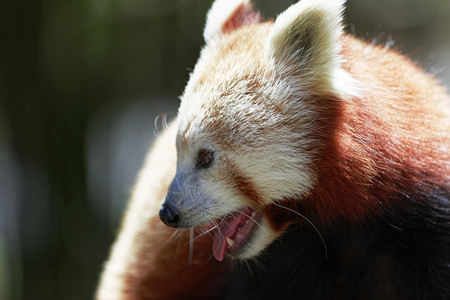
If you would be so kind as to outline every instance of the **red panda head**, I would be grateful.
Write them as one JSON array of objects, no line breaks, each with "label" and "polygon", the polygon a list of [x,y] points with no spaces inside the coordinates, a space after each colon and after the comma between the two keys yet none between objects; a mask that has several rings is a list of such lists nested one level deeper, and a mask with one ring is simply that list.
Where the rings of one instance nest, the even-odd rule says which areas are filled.
[{"label": "red panda head", "polygon": [[320,109],[331,99],[348,99],[356,93],[354,80],[341,68],[340,46],[342,1],[330,0],[303,0],[292,6],[272,22],[259,23],[259,13],[253,11],[249,0],[217,0],[208,14],[204,35],[206,44],[184,92],[178,114],[177,153],[177,171],[160,212],[161,219],[168,225],[179,228],[191,227],[212,222],[215,232],[213,250],[217,259],[222,260],[225,254],[242,259],[254,257],[273,241],[292,220],[287,219],[274,227],[269,211],[272,204],[294,199],[301,201],[307,197],[317,180],[315,161],[322,146],[320,139],[322,129],[319,124],[326,122]]}]

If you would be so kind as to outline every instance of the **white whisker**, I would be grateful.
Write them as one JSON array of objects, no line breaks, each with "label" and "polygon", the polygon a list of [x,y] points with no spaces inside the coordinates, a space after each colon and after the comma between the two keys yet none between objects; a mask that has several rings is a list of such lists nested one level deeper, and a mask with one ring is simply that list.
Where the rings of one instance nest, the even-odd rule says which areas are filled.
[{"label": "white whisker", "polygon": [[[174,258],[178,256],[179,254],[180,249],[182,245],[181,244],[182,239],[180,239],[182,238],[178,239],[178,241],[175,253],[174,254]],[[181,234],[181,229],[180,232]]]},{"label": "white whisker", "polygon": [[245,260],[244,262],[247,267],[248,270],[250,274],[251,278],[255,278],[254,277],[251,267],[249,263],[249,261]]},{"label": "white whisker", "polygon": [[165,241],[161,247],[162,248],[164,247],[170,242],[176,238],[178,238],[179,234],[181,233],[179,229],[175,229],[172,233],[170,237],[167,239]]},{"label": "white whisker", "polygon": [[268,272],[268,270],[266,266],[261,262],[257,259],[259,258],[257,257],[252,260],[253,262],[257,267],[262,269],[263,271]]},{"label": "white whisker", "polygon": [[[185,184],[183,185],[192,189],[201,190],[201,188],[197,186],[190,184],[186,183],[182,183]],[[186,181],[188,181],[187,179]]]},{"label": "white whisker", "polygon": [[298,215],[308,222],[314,229],[317,233],[323,244],[325,252],[325,258],[327,261],[328,253],[327,247],[323,237],[317,228],[307,217],[296,211],[292,209],[281,205],[276,203],[272,203],[276,206],[290,211]]},{"label": "white whisker", "polygon": [[220,223],[217,224],[211,228],[205,231],[194,238],[195,239],[199,238],[209,233],[215,229],[219,227]]},{"label": "white whisker", "polygon": [[189,238],[189,251],[188,262],[188,266],[191,266],[192,264],[193,259],[194,243],[194,229],[191,227],[189,230],[190,235]]}]

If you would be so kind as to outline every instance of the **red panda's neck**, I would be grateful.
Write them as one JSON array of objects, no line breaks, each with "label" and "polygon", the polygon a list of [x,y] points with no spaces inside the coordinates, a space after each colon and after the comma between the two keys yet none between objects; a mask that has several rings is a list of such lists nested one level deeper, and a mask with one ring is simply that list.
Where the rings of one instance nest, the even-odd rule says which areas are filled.
[{"label": "red panda's neck", "polygon": [[[360,112],[354,111],[350,112],[344,101],[335,100],[327,112],[321,113],[326,116],[321,122],[323,147],[316,164],[318,179],[308,198],[301,201],[306,207],[310,207],[321,221],[328,222],[337,218],[343,218],[353,221],[357,221],[378,210],[380,205],[386,204],[387,200],[382,198],[374,199],[372,192],[373,187],[381,183],[377,168],[378,160],[376,151],[370,148],[381,138],[372,132],[370,128],[376,128],[374,123],[366,126],[359,119]],[[364,122],[370,123],[371,119],[364,118]],[[352,101],[359,101],[357,98]]]}]

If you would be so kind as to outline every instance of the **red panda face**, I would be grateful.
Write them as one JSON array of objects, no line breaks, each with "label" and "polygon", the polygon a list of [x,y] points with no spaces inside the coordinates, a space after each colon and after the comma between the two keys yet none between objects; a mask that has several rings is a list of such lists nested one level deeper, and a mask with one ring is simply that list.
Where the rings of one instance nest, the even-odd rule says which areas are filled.
[{"label": "red panda face", "polygon": [[[164,206],[174,211],[179,218],[176,224],[165,223],[178,227],[190,227],[210,222],[218,226],[213,251],[221,261],[226,250],[235,257],[248,258],[257,254],[278,235],[271,227],[264,213],[265,207],[273,202],[287,198],[297,198],[305,195],[314,182],[314,173],[311,168],[314,142],[309,136],[311,117],[307,104],[299,104],[297,112],[293,113],[294,107],[276,99],[294,97],[288,93],[293,90],[285,83],[277,79],[276,74],[263,63],[263,51],[254,51],[251,56],[242,51],[241,47],[261,49],[259,45],[237,45],[246,32],[203,50],[201,62],[194,71],[184,94],[179,112],[177,143],[178,160],[176,177],[170,187]],[[263,41],[267,28],[262,28],[256,41]],[[246,63],[235,70],[233,64],[235,58]],[[217,52],[224,53],[220,58],[213,55]]]},{"label": "red panda face", "polygon": [[[268,23],[248,25],[226,34],[220,34],[219,24],[207,24],[207,42],[184,93],[178,115],[177,154],[177,171],[160,212],[161,219],[169,226],[183,228],[211,223],[215,231],[213,251],[217,260],[222,260],[226,253],[242,259],[257,255],[280,234],[284,226],[273,227],[267,211],[271,204],[288,199],[301,199],[307,196],[317,180],[314,162],[317,150],[321,147],[316,133],[318,114],[313,99],[318,94],[336,93],[339,85],[332,78],[339,73],[339,80],[347,77],[337,65],[337,53],[328,53],[337,47],[333,44],[339,35],[333,31],[338,29],[340,8],[337,4],[328,15],[326,7],[313,8],[313,1],[301,1],[302,5],[295,5],[278,18],[275,25]],[[216,14],[215,8],[218,4],[225,5],[225,0],[216,2],[208,16]],[[297,32],[300,41],[285,32]],[[238,9],[250,3],[243,0]],[[306,20],[304,25],[297,19]],[[317,37],[309,35],[317,32]],[[329,29],[334,25],[337,29]]]}]

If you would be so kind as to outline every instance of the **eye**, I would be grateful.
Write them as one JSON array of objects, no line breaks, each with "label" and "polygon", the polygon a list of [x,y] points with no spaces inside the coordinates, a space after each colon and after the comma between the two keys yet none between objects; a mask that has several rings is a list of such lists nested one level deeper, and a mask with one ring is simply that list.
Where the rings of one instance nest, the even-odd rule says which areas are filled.
[{"label": "eye", "polygon": [[209,150],[204,149],[200,149],[202,150],[199,150],[197,158],[196,167],[198,169],[204,169],[209,168],[214,158],[214,152]]}]

